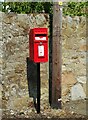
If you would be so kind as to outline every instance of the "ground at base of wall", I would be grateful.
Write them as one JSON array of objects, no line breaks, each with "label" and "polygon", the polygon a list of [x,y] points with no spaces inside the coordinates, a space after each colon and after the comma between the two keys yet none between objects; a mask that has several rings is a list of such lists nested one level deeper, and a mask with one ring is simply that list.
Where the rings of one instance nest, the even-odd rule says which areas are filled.
[{"label": "ground at base of wall", "polygon": [[53,109],[48,105],[50,104],[45,104],[41,105],[41,110],[40,114],[37,114],[37,113],[33,105],[33,103],[30,104],[32,105],[28,107],[26,111],[22,110],[23,111],[18,111],[17,113],[15,112],[9,113],[9,111],[7,111],[3,112],[2,118],[4,118],[1,120],[5,120],[7,119],[11,120],[10,119],[10,118],[18,120],[20,118],[22,118],[22,120],[25,120],[25,118],[32,119],[38,119],[38,120],[42,118],[43,119],[41,120],[46,119],[56,118],[54,119],[58,118],[57,119],[61,118],[65,118],[67,119],[72,118],[72,120],[76,120],[76,118],[80,118],[80,120],[82,119],[87,120],[88,120],[87,111],[87,106],[85,106],[86,104],[86,100],[84,101],[85,100],[81,101],[83,100],[79,101],[73,101],[65,103],[62,107],[64,108],[60,109]]},{"label": "ground at base of wall", "polygon": [[87,115],[88,117],[88,107],[87,100],[77,100],[75,101],[71,101],[67,102],[63,105],[65,110],[68,111],[69,111],[79,114],[83,115]]}]

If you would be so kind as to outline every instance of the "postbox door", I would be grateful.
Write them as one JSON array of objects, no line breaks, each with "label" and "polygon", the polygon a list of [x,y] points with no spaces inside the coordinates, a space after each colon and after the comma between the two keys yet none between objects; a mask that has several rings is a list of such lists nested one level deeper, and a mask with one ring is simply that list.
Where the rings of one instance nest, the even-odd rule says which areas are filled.
[{"label": "postbox door", "polygon": [[47,62],[48,60],[48,46],[47,41],[46,43],[42,43],[42,45],[39,44],[41,43],[36,43],[34,46],[34,62]]}]

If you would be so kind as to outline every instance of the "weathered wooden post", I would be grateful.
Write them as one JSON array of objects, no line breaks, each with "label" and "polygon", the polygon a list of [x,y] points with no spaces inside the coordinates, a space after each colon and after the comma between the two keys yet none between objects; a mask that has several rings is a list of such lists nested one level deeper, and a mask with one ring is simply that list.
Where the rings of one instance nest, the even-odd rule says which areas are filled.
[{"label": "weathered wooden post", "polygon": [[55,2],[54,1],[53,10],[53,34],[52,49],[52,91],[51,102],[51,106],[54,108],[61,108],[61,99],[60,101],[61,97],[61,68],[62,60],[61,53],[62,55],[61,49],[62,45],[60,44],[62,44],[61,39],[61,35],[62,19],[62,2],[57,3]]}]

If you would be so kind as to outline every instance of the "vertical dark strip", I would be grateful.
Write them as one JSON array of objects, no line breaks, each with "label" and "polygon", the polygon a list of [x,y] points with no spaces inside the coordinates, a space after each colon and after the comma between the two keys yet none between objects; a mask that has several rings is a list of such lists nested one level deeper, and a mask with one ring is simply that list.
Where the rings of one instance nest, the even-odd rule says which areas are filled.
[{"label": "vertical dark strip", "polygon": [[52,103],[51,99],[52,101],[52,95],[51,97],[52,93],[52,28],[53,18],[53,14],[50,14],[49,19],[50,17],[49,26],[50,33],[49,40],[49,102],[51,106],[51,101]]},{"label": "vertical dark strip", "polygon": [[40,113],[40,63],[37,63],[37,113]]}]

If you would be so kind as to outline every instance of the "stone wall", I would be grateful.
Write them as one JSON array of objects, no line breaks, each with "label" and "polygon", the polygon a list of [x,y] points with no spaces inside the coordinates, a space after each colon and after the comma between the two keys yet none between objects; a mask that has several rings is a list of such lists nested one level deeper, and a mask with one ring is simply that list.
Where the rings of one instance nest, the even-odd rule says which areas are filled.
[{"label": "stone wall", "polygon": [[84,99],[86,96],[86,52],[88,48],[86,46],[86,18],[84,17],[76,17],[78,16],[71,18],[73,17],[67,16],[65,17],[63,17],[62,35],[62,94],[66,101],[66,98],[68,98],[72,100]]},{"label": "stone wall", "polygon": [[[9,110],[10,113],[10,110],[17,110],[26,109],[28,105],[29,101],[28,85],[27,80],[27,66],[26,59],[29,55],[29,36],[28,34],[30,29],[36,27],[48,27],[49,23],[49,18],[48,14],[27,14],[29,15],[23,14],[18,14],[12,13],[8,14],[2,13],[2,37],[1,44],[3,45],[2,52],[3,50],[2,56],[3,54],[3,59],[0,59],[0,63],[2,63],[2,72],[1,74],[3,75],[2,82],[3,91],[2,98],[2,106],[3,110]],[[41,64],[41,74],[43,83],[46,82],[46,81],[48,77],[48,66],[47,68],[48,63],[43,63],[45,64]]]},{"label": "stone wall", "polygon": [[[8,14],[2,13],[2,34],[0,33],[2,37],[0,41],[1,45],[0,53],[1,59],[0,57],[1,72],[0,77],[2,81],[2,86],[0,86],[0,88],[2,87],[3,88],[2,95],[0,94],[0,99],[1,97],[2,96],[2,105],[3,111],[6,110],[10,112],[10,114],[13,114],[13,111],[17,112],[22,110],[26,111],[27,110],[29,105],[29,101],[31,101],[31,98],[29,98],[28,93],[27,75],[26,68],[26,59],[29,55],[28,54],[29,50],[28,49],[28,30],[29,30],[34,27],[48,27],[49,23],[49,16],[46,14],[27,14],[29,15],[23,14],[16,14],[12,13]],[[85,17],[73,17],[65,16],[67,17],[63,17],[62,32],[62,100],[65,102],[69,100],[73,100],[84,99],[86,96],[86,44],[86,21]],[[45,102],[46,105],[46,99],[48,103],[48,63],[43,63],[45,64],[41,64],[41,77],[42,85],[41,90],[42,96],[41,94],[41,99],[44,99],[40,102]]]}]

